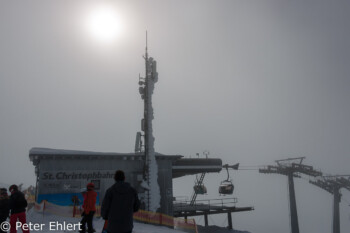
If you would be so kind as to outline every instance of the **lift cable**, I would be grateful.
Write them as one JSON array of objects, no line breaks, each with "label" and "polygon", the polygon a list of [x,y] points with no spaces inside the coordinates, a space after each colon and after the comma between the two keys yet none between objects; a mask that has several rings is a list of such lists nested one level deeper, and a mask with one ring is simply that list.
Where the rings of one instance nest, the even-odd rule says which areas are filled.
[{"label": "lift cable", "polygon": [[260,170],[258,169],[265,167],[263,166],[256,166],[256,165],[254,166],[250,165],[252,166],[244,165],[238,165],[240,166],[236,169],[233,170]]},{"label": "lift cable", "polygon": [[257,171],[260,169],[258,168],[240,168],[236,170],[252,170]]}]

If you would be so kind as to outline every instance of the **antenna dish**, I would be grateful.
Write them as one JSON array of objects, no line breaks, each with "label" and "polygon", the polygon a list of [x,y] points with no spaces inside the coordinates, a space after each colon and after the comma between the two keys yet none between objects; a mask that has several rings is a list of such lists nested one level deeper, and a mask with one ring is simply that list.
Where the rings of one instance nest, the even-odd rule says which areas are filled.
[{"label": "antenna dish", "polygon": [[135,147],[135,153],[140,152],[141,152],[141,146],[142,148],[141,143],[141,132],[137,132],[136,134]]}]

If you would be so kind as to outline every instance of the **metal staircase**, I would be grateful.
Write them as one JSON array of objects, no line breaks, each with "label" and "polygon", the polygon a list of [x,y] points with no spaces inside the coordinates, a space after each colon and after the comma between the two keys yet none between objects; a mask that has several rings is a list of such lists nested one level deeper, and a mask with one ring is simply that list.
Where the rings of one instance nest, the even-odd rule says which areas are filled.
[{"label": "metal staircase", "polygon": [[[191,198],[190,205],[194,205],[194,204],[196,200],[197,194],[194,190]],[[198,181],[197,179],[196,185],[201,185],[203,184],[204,176],[205,178],[205,173],[201,173],[200,179]]]}]

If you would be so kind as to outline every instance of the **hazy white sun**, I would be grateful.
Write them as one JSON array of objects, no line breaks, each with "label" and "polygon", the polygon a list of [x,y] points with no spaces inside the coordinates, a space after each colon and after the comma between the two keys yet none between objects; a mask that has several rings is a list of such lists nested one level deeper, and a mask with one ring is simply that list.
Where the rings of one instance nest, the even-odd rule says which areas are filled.
[{"label": "hazy white sun", "polygon": [[117,37],[120,35],[122,28],[121,22],[119,17],[115,9],[111,7],[105,6],[100,6],[102,7],[95,8],[90,14],[88,18],[87,27],[87,28],[91,35],[95,37],[97,39],[103,42],[108,42],[112,41]]}]

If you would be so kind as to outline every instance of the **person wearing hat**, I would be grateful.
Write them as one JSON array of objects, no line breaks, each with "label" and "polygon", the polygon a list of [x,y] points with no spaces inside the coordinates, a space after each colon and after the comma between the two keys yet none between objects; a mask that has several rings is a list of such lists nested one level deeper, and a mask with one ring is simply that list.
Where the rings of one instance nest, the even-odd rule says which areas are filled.
[{"label": "person wearing hat", "polygon": [[[1,224],[6,221],[6,220],[9,216],[9,198],[7,193],[7,189],[5,188],[1,188],[0,191],[0,224]],[[0,228],[0,233],[4,233],[6,232],[1,229]]]},{"label": "person wearing hat", "polygon": [[[18,186],[14,184],[9,187],[9,190],[11,194],[10,199],[9,205],[10,209],[10,227],[11,225],[10,233],[15,233],[17,232],[16,227],[17,220],[20,221],[22,226],[27,223],[26,222],[26,212],[27,202],[23,193],[18,190]],[[25,233],[29,233],[28,229],[22,227],[22,232]]]},{"label": "person wearing hat", "polygon": [[102,204],[101,211],[101,215],[106,222],[107,222],[106,231],[110,233],[131,233],[133,228],[133,213],[138,211],[140,207],[140,203],[137,192],[129,183],[125,182],[125,175],[123,171],[117,170],[114,177],[116,183],[107,190]]},{"label": "person wearing hat", "polygon": [[95,205],[96,203],[97,194],[94,190],[94,184],[92,183],[88,183],[87,186],[87,191],[83,193],[84,200],[83,203],[82,208],[83,206],[83,211],[82,216],[80,233],[85,233],[86,231],[86,223],[88,228],[88,233],[93,233],[94,231],[92,224],[94,213],[95,215],[96,209]]}]

